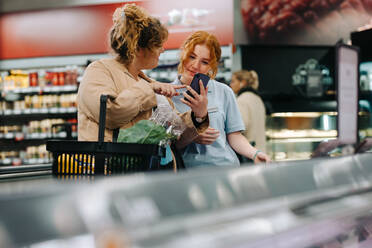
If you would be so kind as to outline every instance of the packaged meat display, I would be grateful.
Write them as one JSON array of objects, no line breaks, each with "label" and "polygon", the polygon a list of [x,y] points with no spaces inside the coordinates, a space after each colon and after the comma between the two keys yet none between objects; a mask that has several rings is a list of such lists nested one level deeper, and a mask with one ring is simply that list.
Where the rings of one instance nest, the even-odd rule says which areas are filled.
[{"label": "packaged meat display", "polygon": [[305,44],[317,43],[322,44],[335,44],[340,38],[348,39],[350,31],[355,31],[359,27],[363,26],[371,22],[372,18],[372,1],[368,0],[266,0],[262,1],[254,0],[241,0],[241,11],[244,25],[249,37],[249,41],[253,43],[282,43]]}]

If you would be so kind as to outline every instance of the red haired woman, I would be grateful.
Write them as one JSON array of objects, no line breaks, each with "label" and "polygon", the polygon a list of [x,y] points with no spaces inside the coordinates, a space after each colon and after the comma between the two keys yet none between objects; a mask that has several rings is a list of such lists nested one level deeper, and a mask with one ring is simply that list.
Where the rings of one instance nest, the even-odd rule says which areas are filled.
[{"label": "red haired woman", "polygon": [[[215,36],[204,31],[198,31],[189,36],[185,41],[182,47],[180,63],[178,68],[179,76],[173,83],[175,85],[190,85],[193,78],[196,73],[201,73],[206,74],[211,78],[208,84],[207,90],[208,104],[209,128],[203,133],[198,135],[196,139],[183,150],[183,157],[186,167],[191,167],[207,165],[238,165],[239,161],[235,152],[252,159],[255,163],[270,161],[270,158],[264,153],[251,146],[249,142],[240,132],[245,129],[236,101],[234,93],[230,87],[214,80],[217,73],[219,61],[221,57],[221,50],[220,45]],[[175,96],[172,99],[177,109],[181,112],[185,112],[194,107],[198,100],[198,97],[193,98],[185,93],[183,95]],[[183,92],[187,89],[179,89]],[[184,96],[188,101],[184,100]]]}]

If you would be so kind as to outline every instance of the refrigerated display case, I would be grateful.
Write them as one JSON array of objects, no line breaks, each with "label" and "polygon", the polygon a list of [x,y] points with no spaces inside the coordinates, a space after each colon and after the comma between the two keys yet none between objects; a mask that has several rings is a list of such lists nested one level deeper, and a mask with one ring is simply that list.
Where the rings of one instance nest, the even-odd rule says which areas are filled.
[{"label": "refrigerated display case", "polygon": [[267,117],[266,127],[267,147],[268,154],[276,161],[292,160],[305,159],[309,159],[312,153],[320,142],[337,138],[337,128],[336,124],[337,116],[337,112],[288,112],[286,113],[273,113]]},{"label": "refrigerated display case", "polygon": [[106,247],[110,244],[115,247],[253,247],[307,248],[324,247],[334,244],[338,247],[367,247],[371,242],[372,178],[371,153],[359,155],[286,162],[264,166],[207,168],[190,170],[186,173],[173,174],[169,173],[141,174],[108,178],[92,182],[74,181],[44,181],[25,184],[21,187],[0,187],[0,247],[83,247]]},{"label": "refrigerated display case", "polygon": [[[273,113],[267,116],[266,123],[267,151],[268,153],[274,161],[299,160],[310,159],[311,155],[321,142],[337,139],[337,112],[286,112],[284,113]],[[370,112],[365,111],[361,111],[358,116],[359,136],[361,140],[365,138],[371,137],[372,133]],[[336,149],[334,155],[339,155]]]}]

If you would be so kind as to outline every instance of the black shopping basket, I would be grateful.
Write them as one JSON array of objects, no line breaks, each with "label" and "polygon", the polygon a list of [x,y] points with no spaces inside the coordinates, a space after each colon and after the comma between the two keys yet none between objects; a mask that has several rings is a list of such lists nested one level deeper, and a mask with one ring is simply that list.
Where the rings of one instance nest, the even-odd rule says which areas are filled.
[{"label": "black shopping basket", "polygon": [[158,145],[146,144],[120,143],[104,142],[104,135],[106,115],[106,107],[108,96],[103,94],[100,99],[100,116],[99,125],[98,142],[84,141],[51,140],[47,142],[47,150],[53,153],[53,162],[52,171],[55,176],[74,175],[107,175],[149,171],[161,169],[160,164],[160,159],[165,156],[165,148]]}]

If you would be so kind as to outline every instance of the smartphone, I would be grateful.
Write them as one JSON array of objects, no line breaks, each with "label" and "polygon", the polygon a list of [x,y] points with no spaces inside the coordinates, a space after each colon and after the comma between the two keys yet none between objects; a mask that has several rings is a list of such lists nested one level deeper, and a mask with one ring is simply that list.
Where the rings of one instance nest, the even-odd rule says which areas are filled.
[{"label": "smartphone", "polygon": [[[200,94],[200,90],[199,81],[201,80],[203,84],[203,85],[205,89],[210,79],[210,77],[206,75],[201,73],[196,73],[198,74],[195,74],[190,85],[190,87],[194,90],[199,94]],[[193,97],[192,93],[190,91],[186,91],[186,93]],[[183,99],[187,100],[186,98]]]}]

